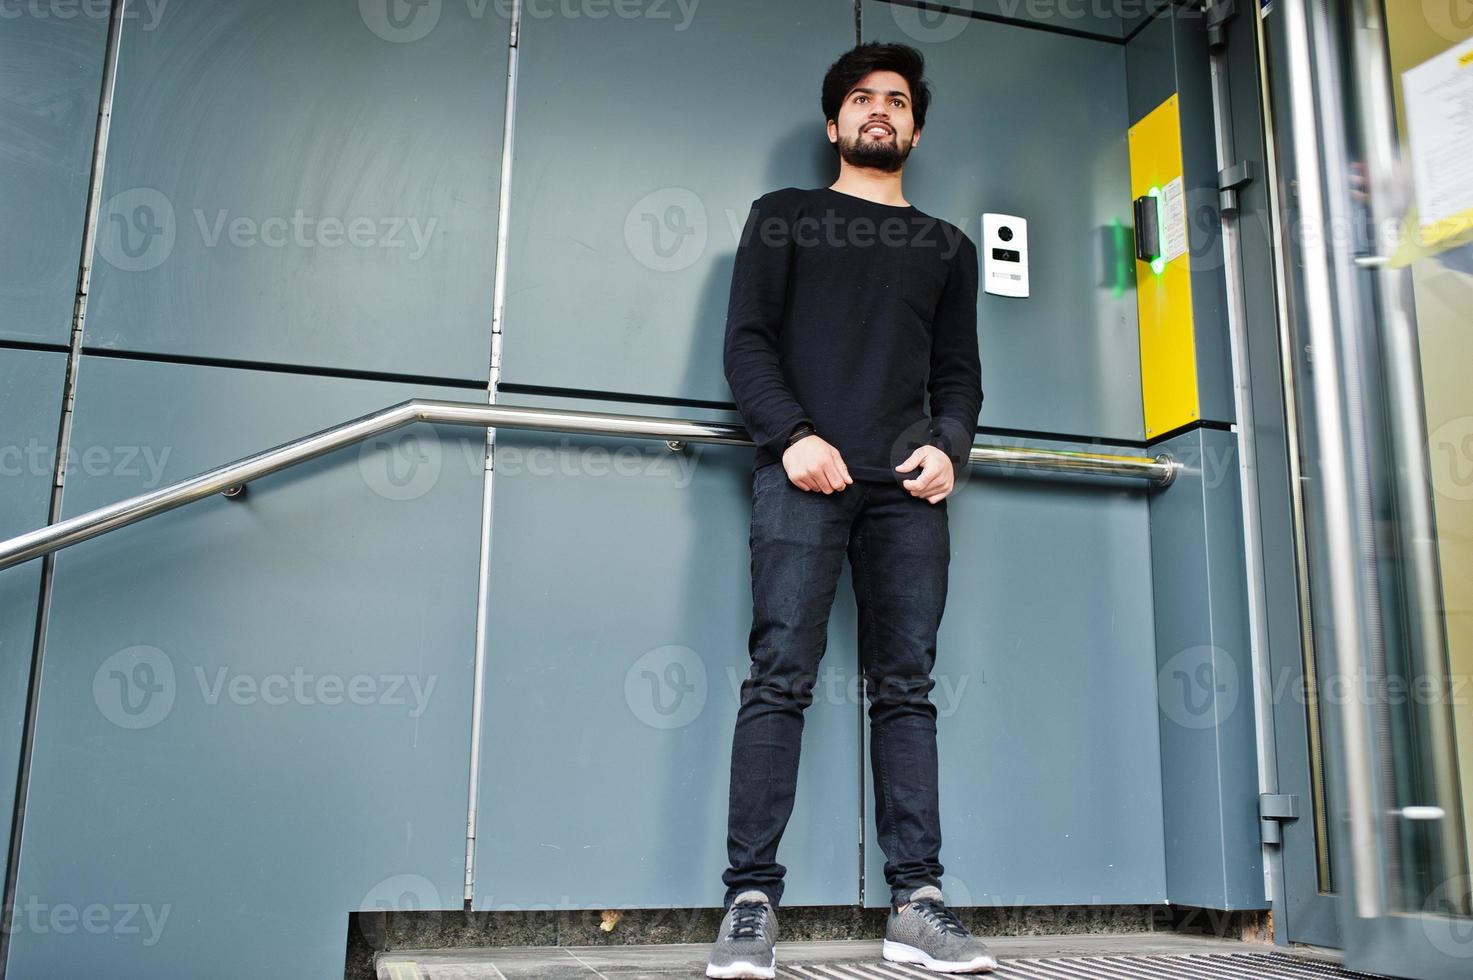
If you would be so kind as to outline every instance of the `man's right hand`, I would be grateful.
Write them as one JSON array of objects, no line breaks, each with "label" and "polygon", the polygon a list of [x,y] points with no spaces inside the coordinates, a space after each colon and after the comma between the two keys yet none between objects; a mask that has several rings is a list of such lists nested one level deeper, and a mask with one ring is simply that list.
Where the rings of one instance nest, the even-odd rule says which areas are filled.
[{"label": "man's right hand", "polygon": [[791,482],[802,489],[812,491],[821,491],[826,494],[842,490],[853,482],[841,455],[837,449],[818,435],[809,435],[799,440],[784,451],[782,462]]}]

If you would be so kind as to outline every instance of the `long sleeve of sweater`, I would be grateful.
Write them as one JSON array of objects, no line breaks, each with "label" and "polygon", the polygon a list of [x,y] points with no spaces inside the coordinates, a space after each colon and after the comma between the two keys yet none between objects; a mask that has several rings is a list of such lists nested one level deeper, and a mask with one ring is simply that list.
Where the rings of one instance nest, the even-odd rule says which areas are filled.
[{"label": "long sleeve of sweater", "polygon": [[979,284],[978,257],[975,245],[968,236],[960,239],[963,244],[952,257],[947,281],[935,313],[928,385],[929,409],[932,422],[930,443],[943,450],[957,469],[966,464],[973,442],[983,396],[977,326],[977,304]]},{"label": "long sleeve of sweater", "polygon": [[814,423],[797,399],[779,361],[779,340],[793,260],[793,235],[781,226],[787,219],[771,206],[775,194],[768,194],[755,200],[739,240],[731,282],[724,346],[724,373],[744,423],[754,442],[781,459],[787,439],[800,422]]}]

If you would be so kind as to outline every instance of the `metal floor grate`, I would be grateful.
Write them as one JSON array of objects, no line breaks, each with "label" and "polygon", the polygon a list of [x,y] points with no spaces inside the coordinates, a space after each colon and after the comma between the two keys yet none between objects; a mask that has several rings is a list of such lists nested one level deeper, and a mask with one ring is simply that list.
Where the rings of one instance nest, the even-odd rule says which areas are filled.
[{"label": "metal floor grate", "polygon": [[[1333,963],[1278,953],[1211,954],[1167,955],[1113,955],[1078,957],[1022,958],[1000,956],[998,969],[986,973],[954,975],[961,977],[983,977],[998,980],[1312,980],[1357,980],[1374,976],[1347,970]],[[871,963],[778,965],[777,976],[786,980],[935,980],[946,975],[894,962]]]},{"label": "metal floor grate", "polygon": [[[1224,943],[1163,936],[1034,936],[1000,937],[992,947],[1000,966],[989,973],[948,975],[883,960],[878,941],[819,941],[778,944],[778,980],[938,980],[949,976],[1007,980],[1386,980],[1378,976],[1346,969],[1332,955],[1264,948],[1243,951],[1241,943]],[[380,953],[375,962],[377,980],[704,980],[708,947],[703,944],[676,944],[665,946],[464,948]],[[1191,948],[1162,948],[1163,942],[1175,946],[1191,944]]]}]

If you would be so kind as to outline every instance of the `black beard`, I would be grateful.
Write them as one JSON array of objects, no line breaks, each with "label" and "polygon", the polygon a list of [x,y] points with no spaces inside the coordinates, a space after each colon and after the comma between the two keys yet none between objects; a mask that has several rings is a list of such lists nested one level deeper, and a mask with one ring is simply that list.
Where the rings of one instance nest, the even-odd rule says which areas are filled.
[{"label": "black beard", "polygon": [[910,147],[901,147],[898,138],[889,141],[869,140],[862,136],[847,140],[840,136],[838,144],[838,151],[841,158],[850,165],[890,173],[900,171],[910,151]]}]

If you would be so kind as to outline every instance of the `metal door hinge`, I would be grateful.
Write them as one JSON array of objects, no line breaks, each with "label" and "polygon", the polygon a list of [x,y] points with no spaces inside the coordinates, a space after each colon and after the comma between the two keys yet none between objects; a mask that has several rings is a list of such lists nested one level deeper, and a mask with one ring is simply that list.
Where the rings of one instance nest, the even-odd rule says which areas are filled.
[{"label": "metal door hinge", "polygon": [[1298,819],[1298,797],[1290,794],[1261,794],[1259,805],[1261,842],[1268,844],[1283,844],[1281,823]]},{"label": "metal door hinge", "polygon": [[1237,15],[1236,0],[1210,0],[1205,7],[1208,44],[1210,50],[1215,50],[1226,45],[1227,39],[1227,24]]},{"label": "metal door hinge", "polygon": [[1222,215],[1235,215],[1239,209],[1239,189],[1254,180],[1256,175],[1253,160],[1242,160],[1219,172],[1218,178],[1219,200],[1219,210]]}]

